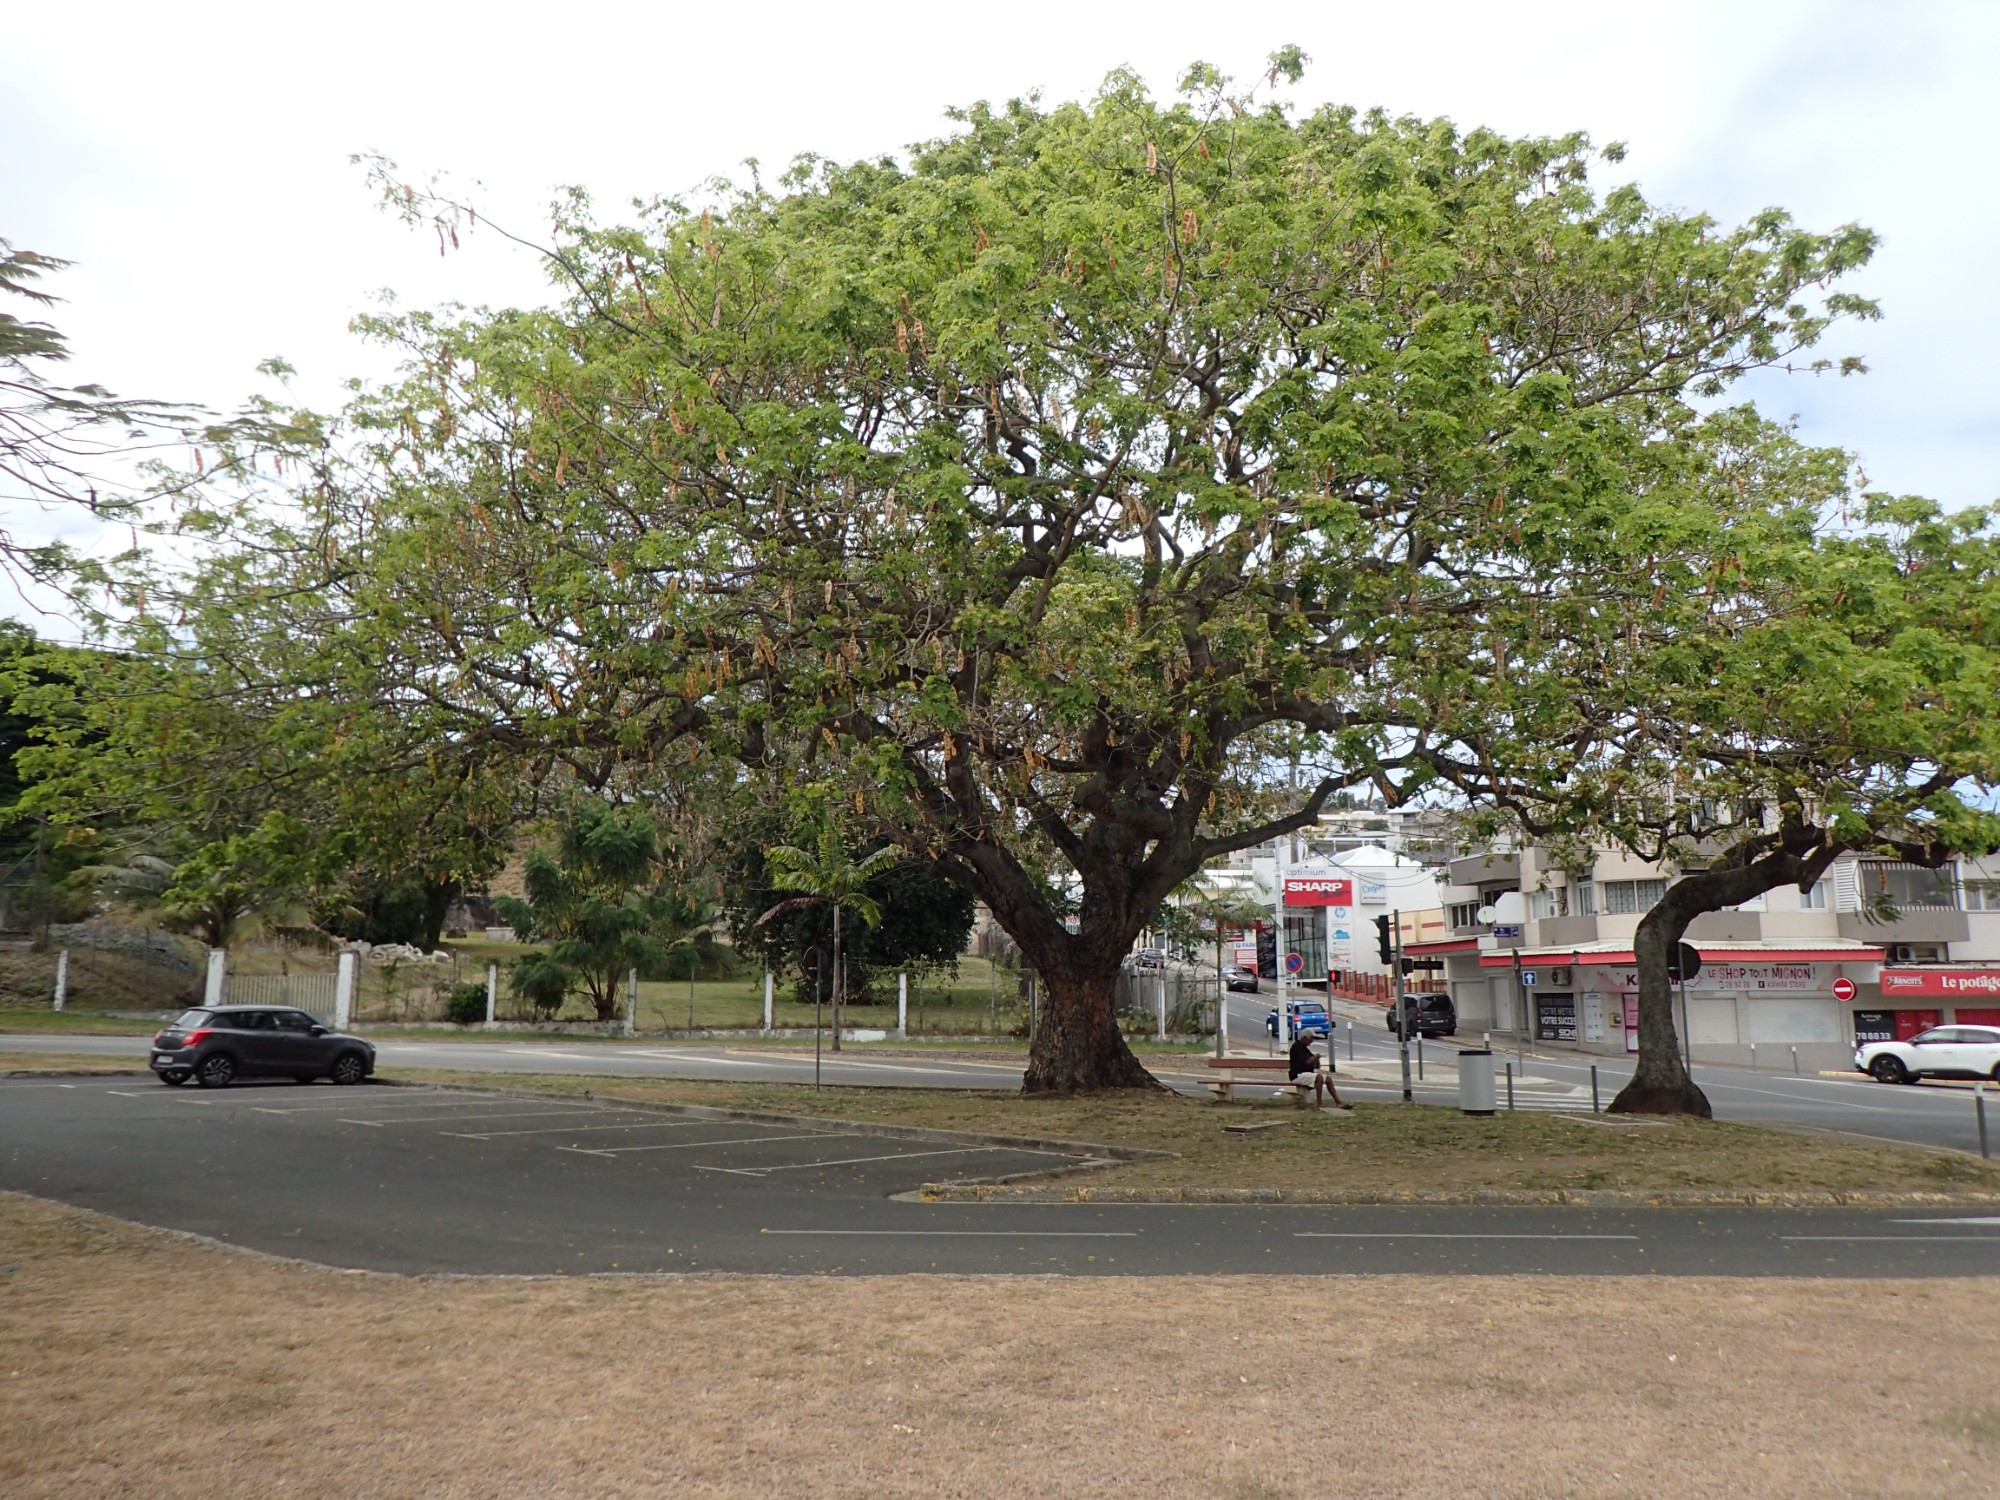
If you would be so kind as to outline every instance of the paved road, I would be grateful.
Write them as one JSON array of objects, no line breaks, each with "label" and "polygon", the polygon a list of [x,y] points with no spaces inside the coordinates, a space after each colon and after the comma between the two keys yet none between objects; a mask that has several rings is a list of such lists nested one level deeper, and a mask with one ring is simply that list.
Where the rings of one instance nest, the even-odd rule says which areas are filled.
[{"label": "paved road", "polygon": [[439,1091],[279,1084],[203,1092],[100,1079],[0,1081],[0,1186],[331,1266],[401,1272],[531,1273],[709,1271],[827,1274],[1627,1274],[1804,1275],[1841,1278],[2000,1274],[2000,1217],[1969,1213],[1506,1209],[923,1204],[889,1197],[926,1179],[1048,1166],[1052,1153],[895,1138],[869,1130],[692,1119],[607,1105]]},{"label": "paved road", "polygon": [[[1698,1065],[1694,1073],[1721,1119],[1812,1127],[1973,1152],[1978,1150],[1977,1126],[1970,1089],[1957,1085],[1887,1086],[1865,1078],[1803,1077]],[[812,1083],[815,1069],[809,1046],[592,1042],[493,1042],[394,1038],[377,1040],[385,1068],[553,1073],[793,1083]],[[1016,1089],[1022,1080],[1019,1064],[970,1058],[910,1057],[864,1046],[821,1058],[821,1077],[827,1086]],[[1400,1066],[1395,1039],[1385,1029],[1379,1009],[1337,1003],[1340,1086],[1345,1098],[1389,1101],[1400,1097]],[[1529,1054],[1515,1100],[1521,1108],[1588,1111],[1591,1107],[1589,1059]],[[0,1049],[120,1056],[143,1055],[144,1037],[0,1036]],[[1419,1103],[1455,1107],[1458,1038],[1424,1045],[1425,1078],[1414,1090]],[[1258,1053],[1269,1048],[1263,1023],[1271,996],[1232,996],[1230,1027],[1233,1046]],[[1599,1062],[1599,1095],[1606,1104],[1631,1074],[1622,1058]],[[1202,1090],[1200,1069],[1161,1073],[1166,1082],[1187,1093]],[[1988,1101],[1995,1148],[2000,1151],[2000,1095]],[[1350,1018],[1355,1059],[1348,1061]]]}]

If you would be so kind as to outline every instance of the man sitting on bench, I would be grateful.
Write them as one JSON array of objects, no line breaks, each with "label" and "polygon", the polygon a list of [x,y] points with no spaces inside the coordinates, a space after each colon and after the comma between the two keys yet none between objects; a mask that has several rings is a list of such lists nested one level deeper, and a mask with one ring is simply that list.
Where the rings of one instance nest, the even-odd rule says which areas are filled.
[{"label": "man sitting on bench", "polygon": [[1326,1097],[1331,1097],[1334,1107],[1344,1110],[1352,1108],[1339,1099],[1332,1075],[1332,1067],[1330,1054],[1326,1073],[1319,1072],[1319,1059],[1312,1049],[1310,1035],[1303,1032],[1292,1042],[1289,1052],[1289,1076],[1296,1086],[1308,1078],[1312,1081],[1316,1106]]}]

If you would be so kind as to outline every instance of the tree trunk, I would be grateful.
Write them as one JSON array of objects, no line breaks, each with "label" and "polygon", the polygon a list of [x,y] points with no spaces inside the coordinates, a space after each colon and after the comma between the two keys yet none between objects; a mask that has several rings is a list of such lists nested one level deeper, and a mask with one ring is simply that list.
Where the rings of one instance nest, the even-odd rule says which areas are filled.
[{"label": "tree trunk", "polygon": [[1676,887],[1640,921],[1633,941],[1638,974],[1639,1051],[1634,1076],[1607,1107],[1611,1113],[1713,1117],[1709,1101],[1685,1070],[1673,1013],[1674,987],[1668,976],[1669,962],[1697,911],[1690,902],[1675,900]]},{"label": "tree trunk", "polygon": [[1116,1023],[1115,992],[1119,971],[1115,957],[1107,972],[1083,974],[1059,967],[1041,970],[1040,1022],[1033,1037],[1023,1087],[1025,1094],[1068,1095],[1118,1089],[1163,1089],[1128,1048]]}]

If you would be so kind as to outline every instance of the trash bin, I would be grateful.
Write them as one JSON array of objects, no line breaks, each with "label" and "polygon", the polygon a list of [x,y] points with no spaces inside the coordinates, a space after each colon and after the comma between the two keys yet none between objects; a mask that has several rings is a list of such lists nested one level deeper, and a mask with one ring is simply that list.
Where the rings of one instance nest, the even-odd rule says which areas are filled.
[{"label": "trash bin", "polygon": [[1469,1115],[1490,1116],[1496,1114],[1496,1096],[1494,1055],[1490,1049],[1459,1050],[1458,1057],[1458,1072],[1461,1111]]}]

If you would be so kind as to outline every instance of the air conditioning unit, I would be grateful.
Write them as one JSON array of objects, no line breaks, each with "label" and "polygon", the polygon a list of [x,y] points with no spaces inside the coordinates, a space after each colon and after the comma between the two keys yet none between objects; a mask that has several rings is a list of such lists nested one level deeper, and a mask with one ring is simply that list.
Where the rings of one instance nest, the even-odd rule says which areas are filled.
[{"label": "air conditioning unit", "polygon": [[1913,950],[1910,946],[1893,944],[1888,946],[1888,961],[1893,964],[1907,964],[1915,962],[1916,958]]},{"label": "air conditioning unit", "polygon": [[1572,970],[1570,966],[1552,966],[1549,971],[1549,983],[1552,988],[1559,989],[1570,989],[1573,984]]}]

